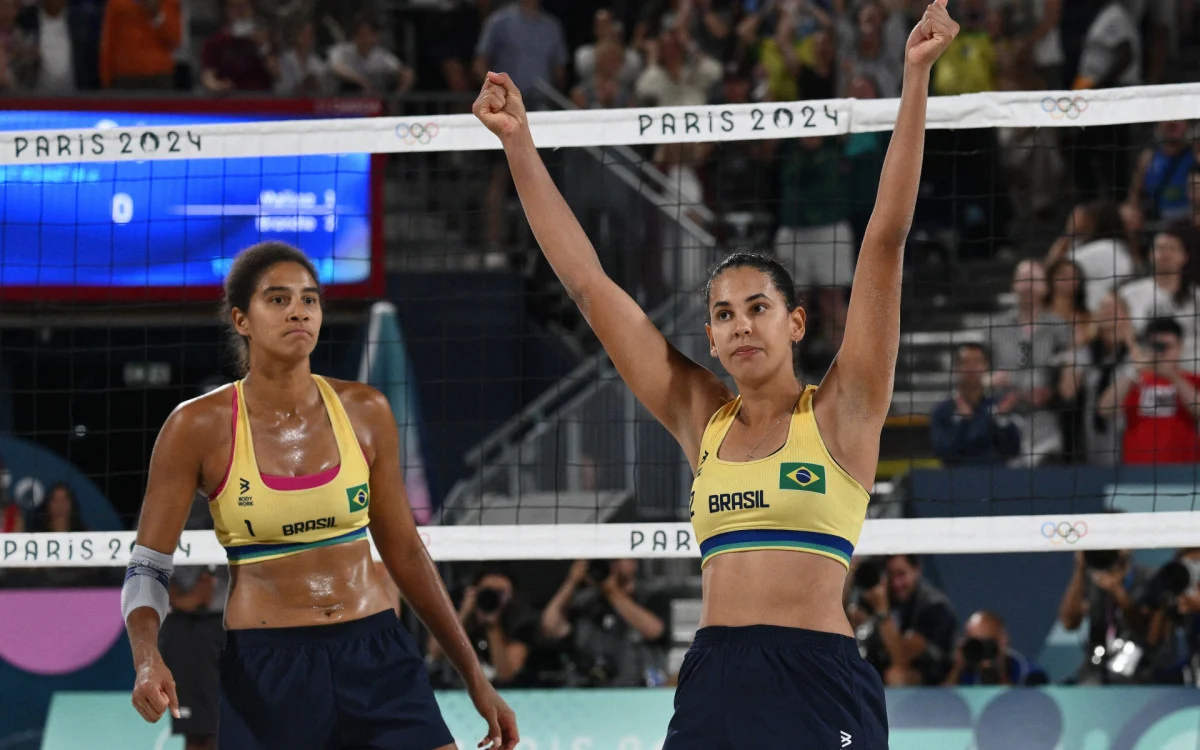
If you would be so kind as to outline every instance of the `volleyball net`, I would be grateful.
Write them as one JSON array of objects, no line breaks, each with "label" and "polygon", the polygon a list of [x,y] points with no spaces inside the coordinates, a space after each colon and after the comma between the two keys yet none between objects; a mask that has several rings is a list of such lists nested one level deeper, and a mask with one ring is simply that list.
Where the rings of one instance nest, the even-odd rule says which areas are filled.
[{"label": "volleyball net", "polygon": [[[11,500],[28,530],[0,536],[0,567],[123,566],[127,560],[154,438],[173,405],[232,378],[215,309],[221,279],[239,249],[269,238],[293,243],[312,256],[330,293],[314,371],[371,383],[387,393],[400,425],[409,493],[429,551],[439,561],[698,558],[698,546],[685,517],[692,474],[676,443],[632,397],[539,255],[507,177],[498,141],[464,110],[382,118],[346,105],[335,113],[157,113],[148,105],[121,111],[58,112],[31,108],[6,116],[0,136],[3,256],[0,266],[0,354],[7,366],[10,435],[0,438]],[[1192,179],[1195,151],[1190,118],[1200,111],[1200,84],[1068,92],[999,92],[930,99],[922,188],[906,258],[900,358],[872,507],[857,553],[864,556],[1200,547],[1194,407],[1162,363],[1171,317],[1180,328],[1177,371],[1195,372],[1196,308],[1191,266],[1157,245],[1163,233],[1177,239],[1185,262],[1199,233]],[[836,351],[860,237],[870,213],[898,100],[850,99],[580,111],[549,97],[529,118],[537,145],[610,274],[637,299],[680,351],[719,370],[708,354],[701,289],[708,266],[735,249],[774,253],[793,271],[811,317],[798,369],[804,382],[818,382]],[[72,485],[86,531],[45,531],[54,482]],[[188,528],[176,556],[180,563],[217,564],[225,557],[210,531]],[[1162,292],[1152,271],[1182,267],[1183,291]],[[982,423],[969,420],[963,397],[992,399]],[[1125,373],[1138,383],[1104,406],[1105,392]],[[1022,310],[1030,296],[1039,297],[1031,319]],[[1138,360],[1119,352],[1134,341]]]}]

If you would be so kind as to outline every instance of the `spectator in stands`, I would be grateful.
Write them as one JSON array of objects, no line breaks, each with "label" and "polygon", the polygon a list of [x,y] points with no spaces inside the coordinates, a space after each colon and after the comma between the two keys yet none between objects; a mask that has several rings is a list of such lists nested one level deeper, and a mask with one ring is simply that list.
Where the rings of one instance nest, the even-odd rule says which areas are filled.
[{"label": "spectator in stands", "polygon": [[21,6],[18,0],[0,0],[0,91],[12,92],[24,88],[28,84],[30,66],[37,52],[31,47],[17,22]]},{"label": "spectator in stands", "polygon": [[666,678],[666,646],[669,642],[669,601],[666,597],[644,592],[637,583],[638,560],[623,559],[610,562],[579,560],[572,565],[565,580],[542,612],[541,632],[550,641],[558,645],[573,666],[575,680],[591,686],[617,686],[662,685]]},{"label": "spectator in stands", "polygon": [[1017,404],[1014,413],[1020,416],[1019,424],[1024,439],[1020,461],[1032,465],[1057,458],[1062,452],[1062,436],[1057,414],[1049,409],[1056,396],[1056,369],[1069,360],[1073,345],[1071,326],[1045,307],[1048,290],[1044,269],[1037,260],[1025,260],[1018,264],[1014,272],[1012,291],[1016,301],[1014,308],[992,317],[987,333],[993,357],[993,371],[989,382],[1002,403],[1011,393],[1017,396]]},{"label": "spectator in stands", "polygon": [[[1147,625],[1144,612],[1139,603],[1145,598],[1152,575],[1148,568],[1134,561],[1129,551],[1090,550],[1076,553],[1074,571],[1060,604],[1058,620],[1067,631],[1076,631],[1087,616],[1088,630],[1084,648],[1084,658],[1072,682],[1082,685],[1106,684],[1117,680],[1109,669],[1109,659],[1121,649],[1125,641],[1143,644]],[[1062,534],[1073,533],[1068,527]]]},{"label": "spectator in stands", "polygon": [[665,32],[678,31],[682,37],[694,40],[700,52],[716,60],[725,60],[732,39],[733,15],[730,0],[652,0],[645,5],[639,26],[643,27],[643,37],[653,38]]},{"label": "spectator in stands", "polygon": [[840,347],[845,326],[848,292],[852,282],[856,257],[856,242],[849,218],[849,207],[845,192],[841,143],[835,137],[804,137],[782,141],[779,145],[780,204],[779,209],[779,224],[774,241],[774,254],[791,272],[798,289],[816,289],[816,294],[819,338],[805,350],[807,354],[830,357]]},{"label": "spectator in stands", "polygon": [[[1108,0],[1092,22],[1083,41],[1077,75],[1071,87],[1075,89],[1092,89],[1141,85],[1141,40],[1139,32],[1122,0]],[[1097,125],[1073,131],[1075,187],[1078,195],[1111,199],[1123,194],[1130,182],[1130,168],[1125,154],[1130,145],[1131,135],[1130,127],[1125,124]],[[1091,269],[1085,267],[1091,277]]]},{"label": "spectator in stands", "polygon": [[426,15],[429,25],[421,37],[421,46],[429,52],[429,58],[435,61],[441,73],[444,88],[453,92],[467,92],[475,85],[472,72],[475,44],[479,37],[484,18],[491,10],[492,3],[473,0],[441,0],[430,9],[435,11]]},{"label": "spectator in stands", "polygon": [[1173,318],[1183,330],[1183,347],[1181,359],[1184,371],[1197,372],[1197,317],[1200,313],[1200,291],[1184,273],[1189,260],[1189,254],[1181,233],[1173,231],[1161,231],[1154,237],[1150,260],[1151,264],[1151,275],[1125,284],[1119,292],[1126,303],[1137,334],[1141,335],[1151,320],[1160,317]]},{"label": "spectator in stands", "polygon": [[1048,310],[1072,326],[1072,346],[1074,350],[1058,372],[1058,385],[1050,407],[1059,414],[1063,443],[1063,458],[1068,463],[1085,461],[1085,454],[1083,418],[1085,413],[1082,379],[1090,359],[1087,347],[1093,333],[1092,315],[1086,308],[1085,279],[1079,267],[1069,259],[1063,258],[1047,270],[1050,282],[1045,303]]},{"label": "spectator in stands", "polygon": [[881,98],[892,98],[900,95],[902,47],[898,50],[890,49],[887,43],[890,39],[881,32],[886,11],[876,0],[867,0],[854,9],[852,21],[849,13],[842,17],[838,32],[838,58],[842,66],[843,87],[857,74],[865,75],[875,82]]},{"label": "spectator in stands", "polygon": [[1117,205],[1106,201],[1077,205],[1068,218],[1064,234],[1053,244],[1045,262],[1051,267],[1064,257],[1070,257],[1081,270],[1086,279],[1085,294],[1088,311],[1095,311],[1104,295],[1111,289],[1118,287],[1133,277],[1135,269],[1128,231]]},{"label": "spectator in stands", "polygon": [[312,20],[305,19],[292,34],[291,42],[285,49],[279,60],[279,77],[276,84],[276,92],[282,96],[299,97],[319,97],[327,94],[330,88],[329,69],[325,62],[315,51],[315,35]]},{"label": "spectator in stands", "polygon": [[1072,87],[1076,89],[1089,89],[1139,85],[1142,81],[1141,62],[1141,40],[1138,27],[1133,21],[1128,9],[1121,0],[1111,0],[1100,3],[1101,10],[1090,25],[1083,41],[1078,71]]},{"label": "spectator in stands", "polygon": [[634,47],[625,48],[622,26],[613,16],[612,12],[605,7],[596,11],[594,19],[594,42],[577,47],[574,56],[574,71],[577,78],[582,82],[590,80],[596,72],[597,56],[600,45],[607,40],[617,43],[623,49],[623,56],[618,68],[617,79],[624,86],[632,88],[642,70],[642,58]]},{"label": "spectator in stands", "polygon": [[[525,676],[524,672],[531,649],[535,643],[537,631],[537,616],[527,610],[516,594],[513,576],[497,567],[481,571],[464,591],[458,609],[459,617],[489,680],[498,686],[520,684]],[[432,666],[440,666],[434,673],[445,686],[458,685],[461,678],[445,658],[445,654],[432,634],[427,642],[427,661]]]},{"label": "spectator in stands", "polygon": [[1189,121],[1168,121],[1157,124],[1158,142],[1156,146],[1144,150],[1139,158],[1123,210],[1134,217],[1132,223],[1140,230],[1145,221],[1171,222],[1190,218],[1193,208],[1188,193],[1189,176],[1197,161],[1189,137],[1190,125]]},{"label": "spectator in stands", "polygon": [[1125,424],[1122,448],[1122,461],[1126,464],[1190,464],[1200,461],[1200,437],[1198,431],[1200,412],[1200,375],[1182,370],[1179,363],[1182,350],[1182,329],[1173,318],[1156,318],[1145,327],[1141,343],[1131,339],[1128,343],[1132,362],[1123,366],[1115,380],[1099,399],[1097,410],[1109,420],[1121,415]]},{"label": "spectator in stands", "polygon": [[99,73],[102,87],[125,90],[170,90],[174,87],[175,51],[181,42],[182,32],[179,0],[106,0],[100,48]]},{"label": "spectator in stands", "polygon": [[[774,151],[771,142],[763,140],[723,140],[714,144],[708,172],[708,184],[714,210],[727,228],[727,241],[732,245],[741,245],[759,248],[769,243],[775,220],[769,209],[775,202],[778,185],[772,174]],[[721,104],[746,104],[752,101],[753,82],[749,65],[731,66],[727,70],[722,87]]]},{"label": "spectator in stands", "polygon": [[1001,465],[1020,454],[1021,438],[1019,429],[1009,416],[1021,398],[1012,391],[1000,403],[985,393],[984,378],[990,367],[985,347],[969,342],[960,346],[956,356],[955,377],[957,382],[954,395],[934,407],[930,424],[932,445],[935,455],[946,465],[973,464],[994,464]]},{"label": "spectator in stands", "polygon": [[986,0],[965,0],[959,11],[961,30],[945,53],[934,66],[932,80],[932,92],[936,95],[953,95],[994,91],[997,87],[997,53],[993,40],[993,30]]},{"label": "spectator in stands", "polygon": [[[878,132],[852,133],[846,136],[843,145],[843,162],[845,191],[849,218],[855,237],[863,237],[873,210],[887,142],[887,134]],[[854,76],[846,93],[850,97],[860,100],[878,99],[878,90],[874,81],[861,74]],[[802,91],[807,84],[808,78],[802,76]]]},{"label": "spectator in stands", "polygon": [[41,95],[69,95],[77,91],[96,89],[99,83],[96,62],[98,56],[99,22],[90,11],[91,6],[79,4],[69,8],[67,0],[41,0],[39,4],[27,6],[17,18],[17,24],[25,35],[31,53],[31,91]]},{"label": "spectator in stands", "polygon": [[[795,101],[802,98],[821,99],[835,97],[832,87],[832,62],[836,50],[830,35],[833,31],[833,18],[811,3],[807,6],[814,9],[817,23],[806,28],[797,7],[781,4],[775,6],[777,15],[772,36],[761,41],[758,46],[759,63],[766,76],[766,95],[762,98],[772,101]],[[805,75],[805,71],[816,67],[821,57],[821,69],[828,74],[829,91],[816,91],[814,96],[802,91],[801,83],[809,83],[808,88],[821,88],[814,85],[813,74]]]},{"label": "spectator in stands", "polygon": [[594,61],[591,74],[585,78],[572,90],[571,99],[579,107],[584,109],[609,108],[623,108],[635,104],[631,85],[623,79],[622,72],[625,56],[625,50],[621,43],[614,38],[608,37],[594,45]]},{"label": "spectator in stands", "polygon": [[1033,686],[1047,684],[1047,676],[1010,645],[1009,636],[1003,619],[996,613],[986,610],[978,610],[969,617],[964,628],[964,633],[957,646],[953,665],[942,686],[1003,685],[1010,686]]},{"label": "spectator in stands", "polygon": [[328,54],[331,71],[341,92],[359,94],[366,96],[383,96],[395,91],[402,93],[409,91],[415,82],[415,72],[380,44],[378,23],[369,13],[359,13],[353,20],[353,34],[351,39],[332,47]]},{"label": "spectator in stands", "polygon": [[[539,0],[520,0],[488,16],[475,46],[474,71],[477,79],[484,79],[488,71],[505,71],[520,89],[527,109],[531,111],[544,107],[544,93],[536,84],[540,82],[562,91],[566,83],[567,44],[562,25],[557,18],[541,9]],[[504,233],[504,205],[511,183],[507,162],[502,152],[491,152],[491,175],[484,199],[486,241],[485,262],[489,267],[502,267],[509,261],[501,246]]]},{"label": "spectator in stands", "polygon": [[1047,268],[1049,284],[1044,304],[1047,310],[1072,326],[1072,341],[1075,346],[1084,345],[1090,339],[1093,327],[1092,316],[1087,307],[1086,292],[1086,277],[1081,268],[1073,261],[1068,258],[1062,258]]},{"label": "spectator in stands", "polygon": [[2,457],[0,457],[0,533],[20,533],[25,531],[24,515],[20,507],[13,499],[10,494],[11,474],[7,469]]},{"label": "spectator in stands", "polygon": [[225,0],[226,25],[206,41],[201,54],[201,83],[207,91],[218,93],[233,91],[270,91],[273,87],[277,67],[269,31],[257,18],[250,0]]},{"label": "spectator in stands", "polygon": [[1192,548],[1179,551],[1178,559],[1189,571],[1190,584],[1187,590],[1179,597],[1178,606],[1183,632],[1183,642],[1186,652],[1186,678],[1189,685],[1200,687],[1200,548]]},{"label": "spectator in stands", "polygon": [[914,555],[895,555],[886,559],[884,574],[879,583],[860,593],[860,602],[869,610],[874,634],[868,637],[878,639],[882,647],[875,665],[880,670],[886,685],[940,685],[945,678],[951,664],[957,620],[949,601],[943,593],[923,578],[920,559]]},{"label": "spectator in stands", "polygon": [[86,531],[74,490],[66,482],[58,482],[50,488],[43,502],[34,513],[30,531],[41,533],[60,533]]},{"label": "spectator in stands", "polygon": [[539,0],[520,0],[493,13],[485,22],[476,46],[475,72],[478,79],[484,79],[488,71],[506,71],[521,91],[529,110],[539,108],[543,95],[537,85],[539,81],[561,91],[566,83],[567,44],[560,20],[541,9]]},{"label": "spectator in stands", "polygon": [[1101,395],[1111,386],[1128,357],[1126,342],[1132,338],[1133,333],[1127,307],[1119,294],[1114,289],[1104,297],[1093,317],[1092,333],[1082,350],[1075,352],[1074,361],[1065,364],[1060,380],[1060,394],[1064,402],[1078,404],[1078,420],[1068,428],[1074,431],[1069,446],[1068,460],[1107,465],[1117,464],[1121,454],[1122,419],[1111,414],[1101,413],[1097,408]]},{"label": "spectator in stands", "polygon": [[657,39],[647,42],[647,66],[636,82],[635,92],[645,106],[697,106],[707,103],[712,88],[722,79],[723,70],[719,62],[694,45],[683,30],[669,30],[663,32]]},{"label": "spectator in stands", "polygon": [[1143,68],[1145,84],[1161,84],[1170,82],[1168,72],[1168,61],[1177,46],[1177,34],[1172,31],[1173,27],[1178,27],[1180,14],[1177,9],[1180,4],[1173,0],[1128,0],[1125,5],[1142,42],[1141,46],[1143,51],[1141,62]]},{"label": "spectator in stands", "polygon": [[[822,30],[816,32],[810,37],[813,41],[813,57],[801,68],[798,78],[799,98],[807,100],[833,99],[837,97],[836,64],[836,47],[833,30]],[[864,73],[859,73],[851,77],[851,82],[846,94],[851,97],[862,98],[878,98],[878,85]],[[870,90],[866,91],[866,85]]]}]

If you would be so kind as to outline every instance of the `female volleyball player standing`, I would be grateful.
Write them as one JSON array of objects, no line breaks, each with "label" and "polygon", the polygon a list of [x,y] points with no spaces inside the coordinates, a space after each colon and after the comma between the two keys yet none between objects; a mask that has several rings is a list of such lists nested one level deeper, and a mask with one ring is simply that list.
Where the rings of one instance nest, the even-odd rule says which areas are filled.
[{"label": "female volleyball player standing", "polygon": [[903,250],[914,209],[922,161],[930,67],[958,33],[941,0],[930,5],[907,42],[904,87],[891,144],[883,167],[875,210],[863,238],[842,347],[820,387],[799,385],[794,372],[792,349],[805,333],[805,311],[796,305],[792,280],[776,260],[746,253],[732,255],[714,269],[707,287],[710,349],[734,378],[739,394],[729,391],[716,375],[674,350],[634,301],[604,273],[591,245],[545,169],[532,140],[520,94],[507,75],[490,73],[473,110],[478,118],[501,139],[526,214],[542,250],[632,391],[679,441],[695,472],[690,508],[702,552],[704,602],[700,629],[680,671],[675,708],[665,746],[670,749],[780,747],[875,749],[887,748],[887,722],[881,678],[859,655],[841,602],[849,560],[861,529],[877,465],[880,434],[889,409],[899,338],[899,311]]},{"label": "female volleyball player standing", "polygon": [[221,750],[336,748],[390,748],[454,750],[453,740],[441,716],[413,639],[398,621],[392,597],[371,558],[367,529],[404,597],[431,630],[462,675],[490,732],[480,744],[510,750],[518,741],[514,714],[487,681],[416,529],[404,490],[395,420],[385,396],[366,385],[317,377],[309,369],[323,318],[316,270],[302,252],[281,243],[262,243],[238,255],[225,282],[226,304],[247,375],[241,381],[180,405],[165,422],[154,449],[137,538],[121,599],[137,672],[132,704],[147,721],[156,722],[167,708],[178,711],[173,679],[156,646],[160,621],[166,610],[172,559],[196,488],[208,495],[217,534],[228,555],[232,580],[225,618],[228,639],[221,657],[221,700],[218,741]]}]

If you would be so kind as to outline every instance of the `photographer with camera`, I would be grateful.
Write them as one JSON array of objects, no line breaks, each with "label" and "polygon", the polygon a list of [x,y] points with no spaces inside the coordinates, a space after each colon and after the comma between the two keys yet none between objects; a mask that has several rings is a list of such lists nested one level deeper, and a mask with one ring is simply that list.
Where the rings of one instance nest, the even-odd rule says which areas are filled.
[{"label": "photographer with camera", "polygon": [[[475,650],[485,674],[493,684],[499,686],[516,684],[524,678],[523,672],[532,646],[536,638],[536,626],[533,616],[514,600],[514,582],[509,574],[495,570],[484,570],[476,576],[473,583],[464,590],[458,610],[459,618]],[[446,663],[445,654],[432,634],[427,642],[427,660],[433,680],[440,686],[450,687],[457,684],[458,676],[455,670]]]},{"label": "photographer with camera", "polygon": [[1200,438],[1197,431],[1200,414],[1200,375],[1186,371],[1181,365],[1183,330],[1174,318],[1160,317],[1147,322],[1140,344],[1130,333],[1126,342],[1131,362],[1121,368],[1113,382],[1100,397],[1097,404],[1098,415],[1111,421],[1113,416],[1122,416],[1125,426],[1122,449],[1122,461],[1126,464],[1190,464],[1200,462]]},{"label": "photographer with camera", "polygon": [[1189,571],[1189,587],[1178,597],[1177,606],[1181,619],[1187,652],[1187,664],[1185,676],[1186,683],[1200,688],[1200,547],[1181,550],[1176,560]]},{"label": "photographer with camera", "polygon": [[[1195,592],[1192,571],[1194,567],[1200,574],[1200,558],[1191,558],[1185,550],[1158,570],[1147,585],[1147,594],[1141,603],[1146,623],[1145,645],[1148,651],[1146,662],[1141,669],[1147,683],[1179,685],[1189,680],[1192,644],[1189,637],[1189,626],[1194,629],[1195,621],[1189,616],[1200,602],[1200,596]],[[1180,627],[1186,644],[1184,651],[1180,650]]]},{"label": "photographer with camera", "polygon": [[1045,673],[1033,666],[1021,654],[1010,647],[1008,633],[1004,622],[998,614],[987,610],[979,610],[968,618],[962,638],[957,649],[954,664],[942,685],[947,686],[995,685],[1016,686],[1028,686],[1043,685],[1048,681]]},{"label": "photographer with camera", "polygon": [[665,596],[643,593],[637,586],[638,561],[633,558],[612,561],[580,560],[573,563],[564,581],[542,613],[541,628],[544,636],[559,646],[571,672],[568,682],[591,686],[658,686],[666,683],[666,646],[668,639],[669,599]]},{"label": "photographer with camera", "polygon": [[915,555],[893,555],[881,563],[874,560],[852,562],[852,582],[857,594],[857,602],[848,593],[847,610],[864,658],[880,672],[886,685],[940,685],[950,668],[957,619],[946,595],[923,578],[920,559]]},{"label": "photographer with camera", "polygon": [[[1153,575],[1146,567],[1135,562],[1129,551],[1090,550],[1076,553],[1074,572],[1060,604],[1059,621],[1066,630],[1075,632],[1088,617],[1088,631],[1083,662],[1074,680],[1078,685],[1146,682],[1145,666],[1159,661],[1156,653],[1146,654],[1149,610],[1143,605],[1147,600]],[[1149,649],[1155,651],[1170,647],[1165,642]]]}]

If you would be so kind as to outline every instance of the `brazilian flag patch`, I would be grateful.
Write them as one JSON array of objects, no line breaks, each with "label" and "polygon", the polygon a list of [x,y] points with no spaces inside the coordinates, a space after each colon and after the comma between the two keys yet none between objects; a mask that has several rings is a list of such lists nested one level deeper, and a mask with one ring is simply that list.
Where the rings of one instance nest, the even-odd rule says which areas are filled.
[{"label": "brazilian flag patch", "polygon": [[370,501],[369,488],[368,484],[362,484],[354,487],[347,488],[346,493],[348,498],[349,508],[349,512],[353,513],[367,509]]},{"label": "brazilian flag patch", "polygon": [[825,468],[820,464],[797,463],[784,463],[780,465],[779,489],[813,492],[824,495],[826,490]]}]

